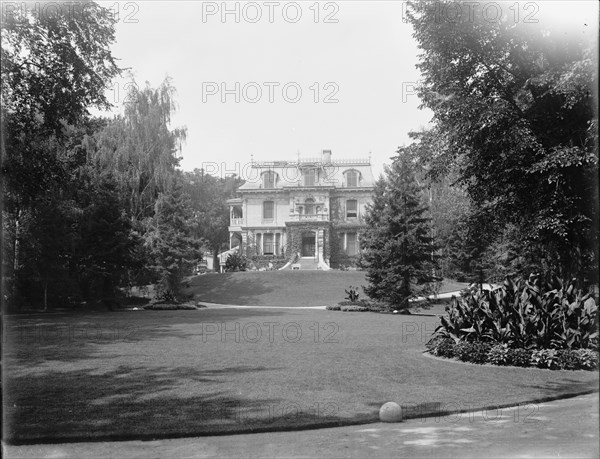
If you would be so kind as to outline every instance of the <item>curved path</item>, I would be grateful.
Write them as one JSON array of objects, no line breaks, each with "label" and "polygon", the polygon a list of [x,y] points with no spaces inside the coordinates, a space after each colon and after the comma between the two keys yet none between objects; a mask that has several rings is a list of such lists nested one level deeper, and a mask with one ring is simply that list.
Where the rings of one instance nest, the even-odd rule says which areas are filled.
[{"label": "curved path", "polygon": [[221,457],[252,458],[344,457],[351,458],[377,457],[446,458],[514,458],[518,457],[537,458],[557,457],[564,458],[596,458],[600,456],[598,437],[598,393],[540,404],[505,408],[497,411],[465,413],[436,418],[416,419],[404,422],[387,424],[382,423],[294,432],[265,433],[225,436],[212,436],[170,440],[58,444],[49,445],[3,446],[4,457],[15,458],[145,458],[149,457],[196,458]]}]

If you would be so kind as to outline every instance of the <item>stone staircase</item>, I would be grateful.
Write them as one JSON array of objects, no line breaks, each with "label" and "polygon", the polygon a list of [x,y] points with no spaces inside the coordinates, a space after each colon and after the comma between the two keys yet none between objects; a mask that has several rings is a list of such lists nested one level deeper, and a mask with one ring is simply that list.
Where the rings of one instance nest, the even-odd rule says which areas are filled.
[{"label": "stone staircase", "polygon": [[[318,265],[318,261],[313,257],[304,257],[300,258],[297,264],[300,265],[300,270],[316,270],[321,269]],[[294,263],[287,268],[290,269],[294,269]]]}]

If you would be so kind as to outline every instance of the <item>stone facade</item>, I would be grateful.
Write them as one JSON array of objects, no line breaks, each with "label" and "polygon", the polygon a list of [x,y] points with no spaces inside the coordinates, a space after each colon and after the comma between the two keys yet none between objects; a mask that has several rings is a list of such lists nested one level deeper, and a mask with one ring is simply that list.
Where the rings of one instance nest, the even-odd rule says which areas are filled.
[{"label": "stone facade", "polygon": [[320,158],[308,158],[295,161],[272,161],[252,162],[251,175],[238,190],[238,197],[228,201],[230,208],[230,249],[237,247],[248,256],[264,255],[282,258],[291,263],[300,259],[304,262],[304,266],[311,266],[311,258],[314,268],[329,269],[331,260],[350,259],[358,255],[360,234],[364,226],[364,216],[367,204],[371,202],[374,180],[369,159],[345,160],[332,160],[331,151],[324,150]]}]

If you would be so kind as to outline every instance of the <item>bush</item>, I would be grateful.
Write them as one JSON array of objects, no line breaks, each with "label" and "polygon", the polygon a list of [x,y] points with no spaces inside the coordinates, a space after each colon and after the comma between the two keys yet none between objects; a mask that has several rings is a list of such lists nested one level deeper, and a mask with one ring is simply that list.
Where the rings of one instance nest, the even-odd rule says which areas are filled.
[{"label": "bush", "polygon": [[492,342],[498,344],[507,344],[509,348],[562,349],[596,348],[598,344],[598,309],[593,299],[575,288],[575,280],[565,284],[555,277],[544,283],[538,275],[531,275],[528,281],[519,281],[515,283],[508,277],[502,287],[491,290],[480,290],[474,285],[462,292],[460,299],[453,298],[452,304],[446,307],[447,317],[442,317],[440,326],[436,329],[436,333],[458,341],[477,342]]},{"label": "bush", "polygon": [[246,271],[248,262],[245,256],[241,254],[236,253],[232,253],[227,257],[225,264],[225,271],[229,272]]},{"label": "bush", "polygon": [[148,310],[197,310],[198,308],[194,305],[183,303],[152,303],[154,304],[149,304],[143,307],[143,309]]},{"label": "bush", "polygon": [[501,366],[506,365],[510,365],[511,361],[509,352],[510,350],[506,344],[501,344],[491,347],[487,356],[487,361],[492,364]]},{"label": "bush", "polygon": [[370,310],[366,307],[358,305],[345,305],[340,307],[341,311],[346,312],[365,312]]},{"label": "bush", "polygon": [[558,357],[558,361],[557,363],[559,368],[569,370],[575,370],[580,368],[580,359],[578,355],[576,350],[563,350],[559,352]]},{"label": "bush", "polygon": [[327,311],[328,310],[339,311],[341,309],[341,305],[340,304],[336,304],[334,305],[330,305],[326,306]]},{"label": "bush", "polygon": [[429,351],[433,355],[443,357],[450,358],[454,357],[455,343],[452,339],[438,336],[431,339],[426,345]]},{"label": "bush", "polygon": [[579,349],[575,351],[576,358],[579,360],[577,364],[579,368],[587,370],[594,370],[598,369],[599,359],[598,352],[590,349]]},{"label": "bush", "polygon": [[531,351],[524,349],[518,348],[520,349],[508,349],[508,361],[512,364],[510,365],[521,367],[525,367],[529,366],[531,357]]},{"label": "bush", "polygon": [[426,345],[431,354],[436,356],[450,358],[454,357],[462,361],[480,364],[487,363],[504,366],[509,365],[521,367],[535,367],[548,369],[587,370],[596,370],[598,366],[598,352],[590,349],[565,350],[545,349],[541,350],[525,349],[512,349],[505,345],[492,345],[482,342],[455,341],[447,337],[434,336]]},{"label": "bush", "polygon": [[345,295],[346,300],[347,300],[354,303],[358,301],[359,297],[359,291],[358,287],[350,286],[349,287],[349,288],[345,290],[346,296]]},{"label": "bush", "polygon": [[459,342],[455,347],[454,354],[459,360],[467,362],[482,364],[487,362],[488,353],[491,347],[488,343],[476,342]]}]

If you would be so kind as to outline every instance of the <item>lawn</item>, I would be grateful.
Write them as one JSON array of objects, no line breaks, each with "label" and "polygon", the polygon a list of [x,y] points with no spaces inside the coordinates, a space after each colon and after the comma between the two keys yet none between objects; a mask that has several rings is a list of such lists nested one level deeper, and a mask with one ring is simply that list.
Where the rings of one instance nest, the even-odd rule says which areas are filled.
[{"label": "lawn", "polygon": [[[344,289],[351,285],[360,287],[368,284],[365,271],[299,271],[285,270],[270,272],[242,272],[218,274],[214,273],[196,276],[190,280],[190,286],[185,292],[194,295],[195,300],[223,304],[277,306],[322,306],[336,303],[344,299]],[[451,281],[444,281],[440,293],[462,289],[467,284]]]},{"label": "lawn", "polygon": [[411,416],[518,403],[598,390],[597,372],[547,370],[467,365],[423,356],[424,345],[439,319],[371,313],[348,313],[320,310],[211,308],[194,311],[128,311],[91,314],[6,316],[4,324],[4,438],[14,442],[38,442],[64,440],[173,437],[226,432],[255,431],[368,422],[377,420],[378,408],[387,401],[397,401]]}]

